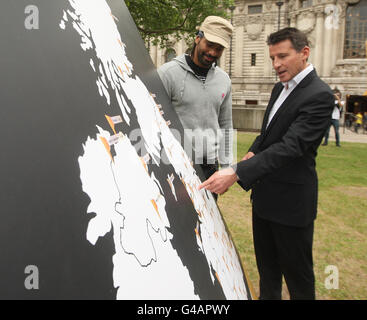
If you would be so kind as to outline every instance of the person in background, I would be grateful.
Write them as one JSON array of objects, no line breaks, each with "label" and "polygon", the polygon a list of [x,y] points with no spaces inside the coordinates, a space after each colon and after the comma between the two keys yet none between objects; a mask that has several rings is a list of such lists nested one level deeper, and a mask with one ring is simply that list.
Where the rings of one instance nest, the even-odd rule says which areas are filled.
[{"label": "person in background", "polygon": [[363,121],[363,125],[364,131],[367,131],[367,110],[365,113],[364,111]]},{"label": "person in background", "polygon": [[358,135],[359,131],[359,128],[363,127],[362,126],[363,120],[363,116],[361,112],[358,112],[356,116],[355,125],[355,131]]},{"label": "person in background", "polygon": [[323,146],[327,146],[331,127],[332,125],[334,128],[336,142],[336,147],[341,147],[340,143],[339,124],[340,120],[343,110],[344,103],[341,99],[341,92],[338,90],[334,90],[335,104],[331,119],[331,124],[327,130],[325,135],[325,139],[323,144],[321,145]]}]

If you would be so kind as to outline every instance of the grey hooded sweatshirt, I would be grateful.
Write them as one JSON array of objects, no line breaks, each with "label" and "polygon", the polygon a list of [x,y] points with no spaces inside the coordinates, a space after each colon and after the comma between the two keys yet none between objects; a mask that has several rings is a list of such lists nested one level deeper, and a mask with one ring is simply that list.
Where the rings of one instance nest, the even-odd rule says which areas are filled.
[{"label": "grey hooded sweatshirt", "polygon": [[165,64],[157,70],[174,108],[180,119],[185,131],[185,139],[184,144],[185,150],[190,157],[192,148],[195,152],[195,156],[194,163],[201,164],[203,160],[212,163],[218,159],[221,166],[226,167],[232,164],[233,158],[233,131],[231,81],[228,75],[221,68],[211,66],[204,84],[195,74],[186,61],[185,54]]}]

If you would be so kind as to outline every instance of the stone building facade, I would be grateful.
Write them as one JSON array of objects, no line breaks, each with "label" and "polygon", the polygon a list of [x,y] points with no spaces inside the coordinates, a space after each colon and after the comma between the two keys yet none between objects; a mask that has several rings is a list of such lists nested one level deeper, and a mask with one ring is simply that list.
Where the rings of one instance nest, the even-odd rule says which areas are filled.
[{"label": "stone building facade", "polygon": [[[285,0],[281,1],[271,0],[237,0],[231,16],[235,30],[233,36],[231,48],[226,50],[218,64],[231,75],[233,87],[234,124],[236,128],[251,130],[259,129],[272,88],[277,79],[270,60],[266,40],[270,33],[287,26],[296,27],[306,33],[310,41],[311,51],[310,61],[315,67],[321,78],[333,88],[337,88],[342,92],[344,100],[349,95],[363,95],[367,90],[367,65],[366,52],[367,30],[367,0]],[[182,41],[177,43],[172,42],[169,48],[162,49],[157,47],[151,48],[150,52],[154,63],[158,67],[175,56],[190,51],[189,46]]]}]

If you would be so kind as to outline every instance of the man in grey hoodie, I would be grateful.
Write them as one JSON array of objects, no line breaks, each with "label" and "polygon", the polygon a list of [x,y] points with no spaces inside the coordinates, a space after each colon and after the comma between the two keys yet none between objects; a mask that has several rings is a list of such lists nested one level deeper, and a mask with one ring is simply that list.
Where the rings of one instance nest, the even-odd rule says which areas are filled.
[{"label": "man in grey hoodie", "polygon": [[189,145],[195,152],[194,162],[201,165],[205,176],[209,178],[214,172],[218,170],[219,164],[223,167],[227,167],[233,163],[233,148],[232,144],[233,134],[231,81],[227,73],[217,66],[217,61],[222,55],[224,48],[228,48],[233,30],[233,26],[225,19],[215,16],[209,16],[204,21],[197,34],[191,55],[183,55],[163,65],[158,71],[167,92],[185,130],[185,139],[189,139],[189,144],[185,140],[185,146]]}]

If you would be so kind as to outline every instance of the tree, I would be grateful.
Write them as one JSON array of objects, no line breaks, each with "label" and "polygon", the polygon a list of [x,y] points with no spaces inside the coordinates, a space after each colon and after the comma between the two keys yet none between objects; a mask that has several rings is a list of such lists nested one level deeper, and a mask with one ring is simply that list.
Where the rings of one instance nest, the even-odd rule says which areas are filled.
[{"label": "tree", "polygon": [[151,40],[155,44],[160,43],[162,47],[168,42],[169,36],[173,36],[177,40],[184,38],[185,40],[192,39],[193,35],[196,31],[196,27],[200,25],[207,16],[212,15],[227,17],[227,10],[234,2],[234,0],[126,0],[125,2],[142,36],[145,41]]}]

